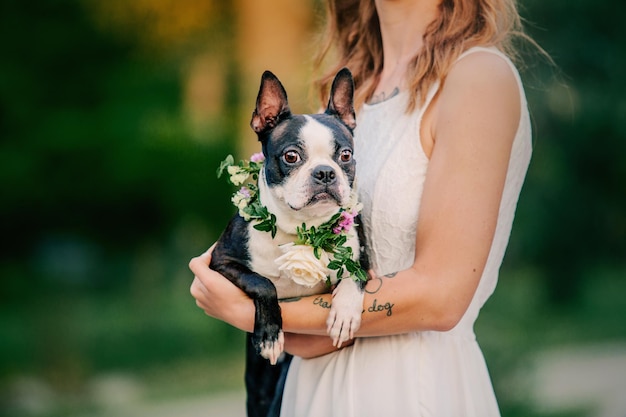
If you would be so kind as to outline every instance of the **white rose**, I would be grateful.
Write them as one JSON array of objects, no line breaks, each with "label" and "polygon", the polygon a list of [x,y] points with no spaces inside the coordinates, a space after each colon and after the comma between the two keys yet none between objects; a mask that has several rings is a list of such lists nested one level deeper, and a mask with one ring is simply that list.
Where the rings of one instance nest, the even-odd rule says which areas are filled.
[{"label": "white rose", "polygon": [[252,217],[244,211],[248,207],[251,197],[248,190],[246,194],[240,190],[234,194],[231,200],[235,206],[238,210],[239,214],[244,220],[249,221]]},{"label": "white rose", "polygon": [[235,193],[231,199],[232,203],[239,209],[241,210],[248,206],[248,198],[240,193]]},{"label": "white rose", "polygon": [[354,188],[352,192],[351,191],[349,202],[344,206],[343,207],[346,211],[355,213],[359,213],[362,209],[363,208],[363,204],[358,201],[358,194]]},{"label": "white rose", "polygon": [[246,181],[249,176],[249,174],[241,169],[240,167],[230,165],[232,166],[228,166],[227,170],[230,176],[230,180],[233,184],[237,186],[242,184]]},{"label": "white rose", "polygon": [[308,287],[313,287],[320,282],[325,282],[330,272],[327,266],[329,262],[329,258],[325,251],[321,251],[321,259],[316,258],[312,247],[305,245],[295,245],[294,242],[279,246],[284,253],[275,260],[282,277],[290,278],[297,284]]}]

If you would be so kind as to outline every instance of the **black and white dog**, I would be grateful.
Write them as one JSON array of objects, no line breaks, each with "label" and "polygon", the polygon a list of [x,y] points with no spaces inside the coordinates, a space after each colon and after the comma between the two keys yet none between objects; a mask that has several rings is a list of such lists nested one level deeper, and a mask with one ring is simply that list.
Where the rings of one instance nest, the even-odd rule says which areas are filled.
[{"label": "black and white dog", "polygon": [[[267,415],[272,399],[281,394],[282,387],[276,388],[279,379],[286,369],[291,358],[282,354],[284,341],[281,313],[278,300],[328,292],[328,283],[322,282],[312,287],[299,285],[292,280],[282,277],[275,260],[283,254],[280,245],[295,241],[297,227],[303,224],[317,227],[326,222],[349,202],[355,182],[355,161],[353,157],[353,130],[356,125],[353,103],[354,86],[351,72],[344,68],[336,76],[332,85],[328,106],[323,114],[297,115],[291,113],[285,90],[279,80],[269,70],[263,74],[251,125],[261,143],[265,162],[258,178],[259,200],[276,218],[277,231],[273,238],[270,233],[257,230],[238,214],[234,216],[214,248],[210,267],[225,276],[252,298],[256,308],[254,331],[249,337],[246,372],[246,385],[248,392],[248,415]],[[329,316],[329,334],[336,345],[346,342],[360,325],[364,284],[348,278],[339,280],[335,290]],[[345,245],[352,247],[355,260],[359,259],[364,270],[368,268],[362,231],[360,227],[349,238]],[[333,284],[337,283],[336,276],[331,278]]]}]

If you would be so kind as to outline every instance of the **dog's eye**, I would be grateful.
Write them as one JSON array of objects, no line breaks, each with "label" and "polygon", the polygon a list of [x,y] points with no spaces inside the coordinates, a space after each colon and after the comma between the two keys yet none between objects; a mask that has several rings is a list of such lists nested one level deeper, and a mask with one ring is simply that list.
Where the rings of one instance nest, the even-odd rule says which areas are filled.
[{"label": "dog's eye", "polygon": [[350,161],[352,157],[352,153],[350,150],[346,149],[341,152],[340,157],[341,162],[348,162]]},{"label": "dog's eye", "polygon": [[298,152],[291,150],[293,151],[287,151],[283,156],[284,161],[289,164],[293,164],[299,162],[300,160],[300,156]]}]

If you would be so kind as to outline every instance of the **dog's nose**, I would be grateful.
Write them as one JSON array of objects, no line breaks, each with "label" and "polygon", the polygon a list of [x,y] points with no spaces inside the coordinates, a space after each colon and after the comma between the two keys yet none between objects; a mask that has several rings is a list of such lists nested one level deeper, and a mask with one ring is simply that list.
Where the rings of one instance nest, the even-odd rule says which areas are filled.
[{"label": "dog's nose", "polygon": [[318,183],[325,184],[331,184],[335,182],[336,178],[336,174],[333,168],[329,166],[325,165],[321,165],[316,167],[312,174],[314,178]]}]

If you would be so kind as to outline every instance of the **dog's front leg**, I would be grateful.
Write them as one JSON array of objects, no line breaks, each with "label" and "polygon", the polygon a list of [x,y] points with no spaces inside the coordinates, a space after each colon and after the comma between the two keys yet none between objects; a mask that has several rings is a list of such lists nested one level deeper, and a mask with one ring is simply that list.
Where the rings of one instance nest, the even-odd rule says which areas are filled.
[{"label": "dog's front leg", "polygon": [[253,300],[255,307],[255,319],[252,339],[257,350],[263,357],[269,359],[272,364],[276,363],[284,348],[284,336],[282,330],[282,319],[280,307],[278,303],[276,288],[270,280],[252,271],[246,266],[221,253],[221,248],[218,244],[215,250],[210,267],[223,275],[244,292]]},{"label": "dog's front leg", "polygon": [[282,331],[282,319],[280,307],[278,303],[276,290],[274,284],[268,279],[252,272],[255,277],[247,282],[245,292],[252,297],[255,304],[256,309],[254,329],[252,340],[258,351],[264,358],[269,359],[271,364],[275,365],[280,355],[284,349],[284,335]]},{"label": "dog's front leg", "polygon": [[340,347],[345,342],[353,338],[355,333],[360,327],[363,308],[364,291],[362,286],[349,277],[341,280],[333,292],[333,299],[330,312],[327,321],[327,332],[333,341],[333,346]]}]

